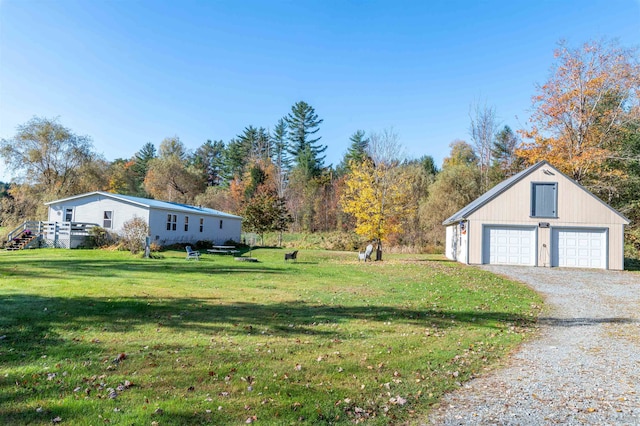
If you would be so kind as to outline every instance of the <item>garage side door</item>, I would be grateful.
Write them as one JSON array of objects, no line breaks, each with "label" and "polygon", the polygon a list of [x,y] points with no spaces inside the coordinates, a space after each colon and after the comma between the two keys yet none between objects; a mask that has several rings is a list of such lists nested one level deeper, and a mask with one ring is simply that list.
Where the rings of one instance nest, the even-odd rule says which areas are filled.
[{"label": "garage side door", "polygon": [[528,227],[511,227],[487,226],[484,228],[483,243],[483,263],[509,265],[527,265],[534,266],[536,258],[535,231],[536,228]]},{"label": "garage side door", "polygon": [[606,269],[607,265],[606,261],[607,247],[606,230],[602,229],[598,230],[588,229],[568,229],[558,228],[552,230],[552,266],[569,267],[595,268]]}]

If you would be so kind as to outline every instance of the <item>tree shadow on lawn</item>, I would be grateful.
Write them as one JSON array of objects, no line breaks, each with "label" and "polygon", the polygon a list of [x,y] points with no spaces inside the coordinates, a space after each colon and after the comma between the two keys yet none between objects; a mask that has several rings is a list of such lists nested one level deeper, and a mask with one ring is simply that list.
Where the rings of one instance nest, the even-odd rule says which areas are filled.
[{"label": "tree shadow on lawn", "polygon": [[216,262],[215,260],[203,259],[199,261],[193,261],[170,259],[105,260],[85,259],[53,259],[36,262],[32,259],[28,258],[18,258],[10,263],[0,262],[0,277],[17,277],[21,276],[44,279],[57,279],[67,277],[112,277],[119,276],[125,273],[144,273],[180,275],[187,274],[213,274],[222,273],[226,274],[235,272],[244,273],[248,272],[265,273],[289,273],[286,269],[256,265],[252,267],[244,263],[235,265],[224,262]]},{"label": "tree shadow on lawn", "polygon": [[323,336],[329,339],[349,339],[348,331],[343,329],[329,330],[317,326],[324,324],[343,324],[352,320],[363,320],[380,323],[390,321],[395,323],[446,329],[466,323],[479,327],[502,328],[508,325],[531,326],[536,321],[527,317],[502,312],[468,311],[417,310],[378,305],[354,306],[310,304],[303,302],[287,302],[270,304],[250,303],[220,304],[217,298],[162,298],[148,297],[117,299],[102,297],[47,297],[22,294],[0,295],[0,329],[5,337],[0,342],[0,353],[6,365],[28,363],[44,355],[66,358],[70,352],[78,356],[96,346],[72,339],[69,335],[134,332],[138,327],[149,326],[180,332],[193,332],[209,336],[218,333],[244,335],[266,331],[267,335],[286,337],[305,335]]},{"label": "tree shadow on lawn", "polygon": [[[51,297],[23,294],[0,295],[0,364],[5,372],[15,371],[7,378],[0,378],[0,415],[13,404],[23,404],[34,397],[37,386],[11,381],[20,375],[19,371],[36,367],[40,370],[35,380],[30,373],[26,380],[49,383],[41,363],[60,363],[64,365],[92,360],[99,365],[111,365],[111,359],[121,351],[135,351],[146,345],[161,351],[179,349],[194,345],[194,337],[186,338],[183,333],[202,335],[202,344],[206,346],[214,336],[255,336],[260,339],[271,337],[296,339],[305,336],[314,336],[331,341],[361,339],[360,333],[350,332],[349,321],[368,321],[374,334],[378,332],[373,328],[391,320],[394,326],[408,325],[443,330],[468,325],[493,329],[504,329],[513,325],[531,327],[536,321],[530,318],[505,312],[461,311],[407,309],[386,305],[352,306],[312,304],[299,301],[268,304],[252,303],[238,303],[222,304],[218,298],[165,298]],[[57,388],[52,384],[48,390],[39,388],[36,392],[55,393]],[[62,417],[71,419],[79,414],[73,410]],[[117,343],[128,341],[127,333],[133,336],[135,343]]]}]

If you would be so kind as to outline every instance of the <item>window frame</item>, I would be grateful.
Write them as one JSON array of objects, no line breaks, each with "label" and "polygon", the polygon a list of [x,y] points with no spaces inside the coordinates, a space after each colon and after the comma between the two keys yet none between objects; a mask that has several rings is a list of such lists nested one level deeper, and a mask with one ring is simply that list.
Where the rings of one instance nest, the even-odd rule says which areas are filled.
[{"label": "window frame", "polygon": [[169,231],[176,231],[177,227],[177,215],[169,213],[167,216],[167,223],[166,230]]},{"label": "window frame", "polygon": [[[106,229],[113,229],[113,210],[107,210],[103,211],[103,228]],[[106,217],[108,212],[109,214],[109,218]],[[107,220],[109,223],[108,227],[107,225]]]},{"label": "window frame", "polygon": [[219,229],[223,229],[223,221],[221,218],[219,224]]},{"label": "window frame", "polygon": [[[531,182],[530,205],[530,218],[558,218],[558,182]],[[548,212],[537,213],[536,208],[537,204],[536,195],[537,193],[536,188],[540,186],[546,186],[553,187],[553,193],[552,208],[553,212],[551,214],[547,214]]]},{"label": "window frame", "polygon": [[184,231],[187,232],[188,232],[189,226],[189,216],[185,216],[184,225]]},{"label": "window frame", "polygon": [[204,229],[204,218],[200,217],[202,218],[199,218],[199,232],[202,233],[203,233]]}]

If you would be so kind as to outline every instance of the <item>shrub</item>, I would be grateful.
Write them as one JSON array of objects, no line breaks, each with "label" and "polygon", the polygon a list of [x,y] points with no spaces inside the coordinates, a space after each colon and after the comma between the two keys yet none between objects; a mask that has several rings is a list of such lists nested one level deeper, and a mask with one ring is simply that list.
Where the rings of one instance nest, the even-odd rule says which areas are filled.
[{"label": "shrub", "polygon": [[212,248],[213,244],[211,241],[205,240],[199,240],[201,241],[197,241],[194,245],[194,248],[197,250],[209,249]]},{"label": "shrub", "polygon": [[133,254],[137,253],[144,250],[146,237],[149,235],[149,229],[148,225],[144,219],[137,217],[135,217],[124,223],[122,231],[121,240],[124,248],[128,250]]},{"label": "shrub", "polygon": [[116,239],[114,235],[110,233],[105,229],[98,226],[91,227],[88,232],[89,235],[88,240],[88,247],[96,247],[100,248],[108,246],[114,243]]}]

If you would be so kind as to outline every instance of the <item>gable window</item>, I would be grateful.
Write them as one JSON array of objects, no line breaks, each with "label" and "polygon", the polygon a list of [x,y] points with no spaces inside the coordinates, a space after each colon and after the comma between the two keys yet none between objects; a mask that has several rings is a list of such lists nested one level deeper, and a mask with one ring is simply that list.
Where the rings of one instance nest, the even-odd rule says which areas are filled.
[{"label": "gable window", "polygon": [[201,234],[204,230],[204,218],[200,218],[199,221],[199,231]]},{"label": "gable window", "polygon": [[223,220],[220,220],[219,223],[219,228],[222,229],[223,229]]},{"label": "gable window", "polygon": [[177,215],[168,214],[167,219],[167,226],[166,228],[168,231],[173,230],[171,231],[176,231],[177,227]]},{"label": "gable window", "polygon": [[73,208],[66,208],[65,211],[65,217],[64,221],[67,222],[71,222],[73,219]]},{"label": "gable window", "polygon": [[531,217],[557,218],[557,183],[553,182],[553,183],[546,182],[542,183],[532,182],[531,201]]},{"label": "gable window", "polygon": [[184,231],[187,232],[189,227],[189,217],[187,216],[185,216],[184,227]]},{"label": "gable window", "polygon": [[103,228],[107,229],[111,229],[112,227],[112,218],[113,212],[111,211],[104,211],[103,216]]}]

